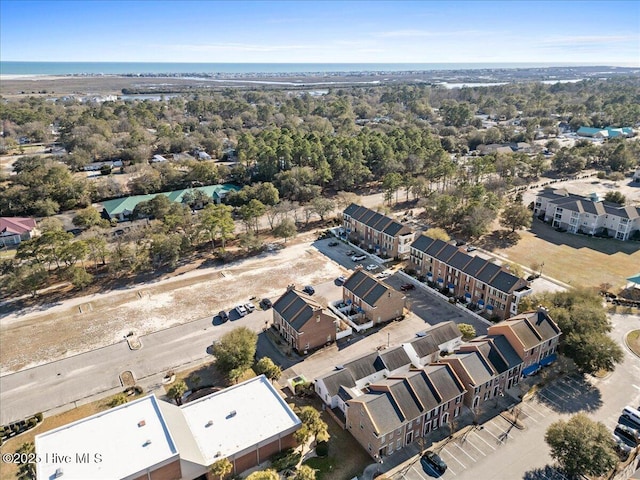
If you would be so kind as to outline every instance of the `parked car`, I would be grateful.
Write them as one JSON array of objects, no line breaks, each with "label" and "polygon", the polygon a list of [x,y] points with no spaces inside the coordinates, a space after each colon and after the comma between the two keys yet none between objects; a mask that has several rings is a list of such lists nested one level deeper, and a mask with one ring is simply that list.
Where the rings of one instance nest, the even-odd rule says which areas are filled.
[{"label": "parked car", "polygon": [[270,299],[266,298],[263,298],[259,303],[261,308],[265,310],[267,310],[271,308],[272,307],[272,303]]},{"label": "parked car", "polygon": [[250,302],[249,302],[245,304],[244,305],[244,306],[248,313],[252,313],[255,309],[256,308],[254,304]]},{"label": "parked car", "polygon": [[378,267],[379,266],[374,264],[370,264],[366,266],[366,270],[368,271],[372,271],[377,269]]},{"label": "parked car", "polygon": [[330,247],[334,247],[339,245],[339,242],[335,241],[332,241],[328,243],[329,248]]},{"label": "parked car", "polygon": [[346,280],[346,278],[343,274],[336,279],[336,282],[340,285],[344,284]]},{"label": "parked car", "polygon": [[477,248],[477,247],[469,245],[466,250],[468,251],[466,252],[472,252],[478,249]]},{"label": "parked car", "polygon": [[434,469],[438,473],[443,474],[447,470],[447,466],[440,456],[435,453],[431,451],[427,451],[422,455],[421,459],[421,463]]},{"label": "parked car", "polygon": [[347,256],[351,256],[356,255],[356,252],[354,250],[350,250],[345,253]]},{"label": "parked car", "polygon": [[622,424],[618,424],[614,430],[614,435],[622,440],[629,445],[636,447],[640,444],[640,432],[637,430]]},{"label": "parked car", "polygon": [[229,317],[226,311],[221,311],[217,314],[220,319],[222,323],[227,322],[229,319]]},{"label": "parked car", "polygon": [[385,279],[391,276],[392,274],[393,273],[388,271],[384,271],[375,276],[378,279]]},{"label": "parked car", "polygon": [[400,286],[401,291],[407,291],[415,289],[415,285],[411,283],[407,283]]},{"label": "parked car", "polygon": [[627,445],[624,441],[614,434],[613,439],[615,443],[615,449],[621,458],[626,459],[633,449],[633,447]]},{"label": "parked car", "polygon": [[239,305],[235,307],[236,312],[242,317],[246,316],[247,315],[247,311],[244,305]]},{"label": "parked car", "polygon": [[310,285],[308,285],[303,288],[303,292],[309,295],[313,295],[315,293],[315,289]]},{"label": "parked car", "polygon": [[351,260],[355,262],[360,261],[366,259],[366,255],[362,254],[358,255],[355,255],[351,257]]}]

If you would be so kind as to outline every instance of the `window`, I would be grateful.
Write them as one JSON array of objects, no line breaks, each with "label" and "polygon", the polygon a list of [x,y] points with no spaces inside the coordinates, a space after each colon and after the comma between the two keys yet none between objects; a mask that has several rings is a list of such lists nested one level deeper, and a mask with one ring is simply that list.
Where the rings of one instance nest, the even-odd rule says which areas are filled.
[{"label": "window", "polygon": [[456,406],[457,405],[461,403],[462,397],[457,397],[456,400],[455,404],[456,402]]},{"label": "window", "polygon": [[364,426],[362,422],[360,422],[360,429],[363,430],[364,428]]},{"label": "window", "polygon": [[454,411],[454,417],[457,417],[459,415],[460,411],[460,407],[456,407]]}]

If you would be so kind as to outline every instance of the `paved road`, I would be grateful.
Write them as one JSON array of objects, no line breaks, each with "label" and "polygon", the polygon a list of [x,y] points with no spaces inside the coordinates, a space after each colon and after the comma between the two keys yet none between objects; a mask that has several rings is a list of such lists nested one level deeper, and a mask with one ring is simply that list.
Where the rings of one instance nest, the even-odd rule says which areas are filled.
[{"label": "paved road", "polygon": [[[130,350],[125,340],[114,345],[0,377],[0,421],[4,424],[27,416],[39,411],[46,412],[59,409],[92,396],[108,395],[122,389],[120,374],[129,370],[142,386],[157,385],[158,377],[169,371],[201,363],[210,357],[207,350],[214,340],[240,324],[260,333],[272,318],[272,313],[257,310],[240,320],[237,313],[231,311],[231,320],[223,324],[214,316],[160,331],[140,338],[143,346],[140,350]],[[357,336],[347,345],[339,346],[350,359],[369,352],[382,344],[397,345],[411,338],[430,324],[448,320],[466,320],[460,312],[441,300],[423,293],[410,292],[409,304],[420,316],[410,315],[402,322],[394,322],[382,331],[370,337]],[[294,367],[310,379],[331,369],[336,362],[337,345],[323,350]],[[345,254],[351,248],[341,243],[338,247],[328,247],[329,240],[315,242],[317,248],[345,267],[345,273],[356,265]],[[258,348],[258,356],[269,355],[285,369],[293,365],[297,359],[283,356],[260,334]],[[341,297],[341,287],[331,281],[315,286],[317,297],[330,301]],[[392,277],[388,282],[397,286],[402,282]],[[374,263],[368,257],[361,264]]]}]

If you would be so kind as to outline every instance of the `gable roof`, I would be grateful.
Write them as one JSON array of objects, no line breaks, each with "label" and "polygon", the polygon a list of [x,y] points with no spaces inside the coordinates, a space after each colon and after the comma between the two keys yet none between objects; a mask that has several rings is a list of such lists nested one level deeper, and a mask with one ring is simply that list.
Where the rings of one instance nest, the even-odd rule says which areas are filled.
[{"label": "gable roof", "polygon": [[337,395],[342,387],[352,388],[356,386],[356,381],[350,369],[341,369],[319,378],[324,384],[328,392],[331,397]]},{"label": "gable roof", "polygon": [[411,244],[411,248],[422,252],[480,281],[505,293],[509,293],[524,281],[520,278],[512,274],[505,268],[480,257],[472,255],[469,255],[458,248],[441,240],[431,238],[425,235],[421,235]]},{"label": "gable roof", "polygon": [[401,412],[392,397],[388,392],[377,392],[363,395],[349,401],[350,404],[361,403],[368,413],[374,425],[377,434],[383,434],[394,430],[400,427],[405,420]]},{"label": "gable roof", "polygon": [[[312,299],[307,295],[294,289],[288,289],[273,305],[273,309],[289,324],[298,332],[305,324],[311,320],[316,312],[324,310],[322,305]],[[333,316],[333,314],[326,314]]]},{"label": "gable roof", "polygon": [[402,346],[400,346],[390,350],[386,350],[380,353],[380,358],[386,368],[391,372],[400,368],[411,364],[411,360]]},{"label": "gable roof", "polygon": [[352,203],[344,210],[344,214],[369,227],[377,231],[379,231],[391,236],[405,235],[411,233],[411,229],[392,219],[386,216],[362,206]]},{"label": "gable roof", "polygon": [[[450,355],[440,360],[443,362],[457,365],[465,370],[474,385],[480,385],[492,380],[496,373],[481,353],[477,351],[471,352],[461,352]],[[453,368],[456,369],[455,365]]]},{"label": "gable roof", "polygon": [[521,343],[525,350],[529,350],[560,335],[561,331],[545,310],[541,308],[537,311],[527,312],[515,316],[489,327],[489,334],[492,334],[492,328],[495,332],[500,331],[494,327],[506,326],[512,330]]},{"label": "gable roof", "polygon": [[375,306],[378,301],[388,293],[391,294],[390,287],[376,279],[363,270],[357,270],[347,279],[343,285],[343,288],[352,293],[370,306]]},{"label": "gable roof", "polygon": [[36,220],[32,218],[24,217],[0,217],[0,234],[5,234],[3,233],[21,235],[30,232],[36,228]]},{"label": "gable roof", "polygon": [[363,356],[344,364],[344,368],[350,371],[353,377],[356,381],[360,380],[384,369],[384,366],[380,360],[378,352],[374,352],[367,355]]}]

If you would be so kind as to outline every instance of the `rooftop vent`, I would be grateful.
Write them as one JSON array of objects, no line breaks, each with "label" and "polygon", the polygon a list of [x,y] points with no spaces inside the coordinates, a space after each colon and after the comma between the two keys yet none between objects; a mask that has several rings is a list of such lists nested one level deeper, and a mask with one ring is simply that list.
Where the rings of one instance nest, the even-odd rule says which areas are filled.
[{"label": "rooftop vent", "polygon": [[139,426],[137,427],[142,427],[146,425],[146,424],[145,420],[140,420],[142,421],[139,421],[137,425]]},{"label": "rooftop vent", "polygon": [[54,474],[54,478],[58,478],[62,476],[63,476],[63,469],[61,468],[57,468]]},{"label": "rooftop vent", "polygon": [[148,439],[143,443],[143,447],[145,447],[149,446],[152,442],[150,439]]},{"label": "rooftop vent", "polygon": [[206,426],[207,428],[212,426],[213,425],[213,421],[211,420],[210,420],[205,424],[205,428]]}]

